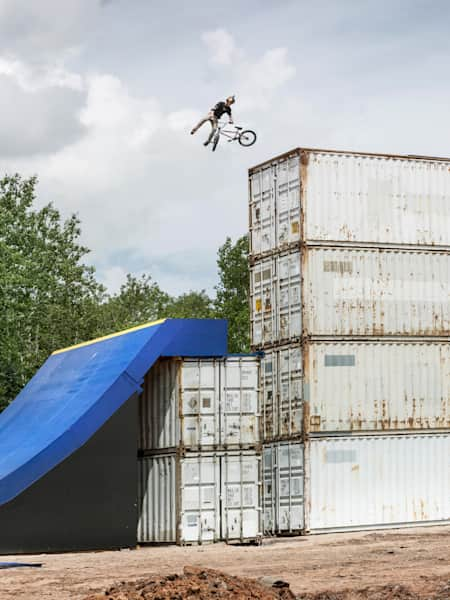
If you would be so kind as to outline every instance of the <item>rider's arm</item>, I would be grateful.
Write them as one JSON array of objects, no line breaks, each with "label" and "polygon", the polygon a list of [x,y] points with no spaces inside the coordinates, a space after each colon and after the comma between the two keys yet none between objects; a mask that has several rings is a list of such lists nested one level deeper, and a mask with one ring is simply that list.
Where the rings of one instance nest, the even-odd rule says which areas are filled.
[{"label": "rider's arm", "polygon": [[232,112],[230,107],[228,107],[230,106],[226,107],[226,109],[225,109],[228,114],[229,118],[229,123],[232,124],[233,124]]}]

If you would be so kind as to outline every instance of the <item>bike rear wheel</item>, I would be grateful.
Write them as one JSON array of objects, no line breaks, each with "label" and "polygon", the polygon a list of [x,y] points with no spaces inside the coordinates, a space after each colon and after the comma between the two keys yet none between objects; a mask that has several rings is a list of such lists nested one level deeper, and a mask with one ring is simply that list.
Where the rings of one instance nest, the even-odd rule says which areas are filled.
[{"label": "bike rear wheel", "polygon": [[219,141],[220,137],[220,133],[218,131],[213,140],[212,151],[215,151]]},{"label": "bike rear wheel", "polygon": [[251,130],[245,130],[240,133],[238,140],[241,145],[247,147],[253,145],[256,141],[257,137],[255,132]]}]

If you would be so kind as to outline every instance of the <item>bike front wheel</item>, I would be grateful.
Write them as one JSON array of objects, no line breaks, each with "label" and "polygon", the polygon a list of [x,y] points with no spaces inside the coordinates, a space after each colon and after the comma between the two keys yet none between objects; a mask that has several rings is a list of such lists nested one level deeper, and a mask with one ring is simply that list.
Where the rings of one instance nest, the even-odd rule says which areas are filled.
[{"label": "bike front wheel", "polygon": [[238,140],[241,145],[246,147],[251,146],[256,142],[257,137],[255,132],[251,130],[245,130],[240,133]]}]

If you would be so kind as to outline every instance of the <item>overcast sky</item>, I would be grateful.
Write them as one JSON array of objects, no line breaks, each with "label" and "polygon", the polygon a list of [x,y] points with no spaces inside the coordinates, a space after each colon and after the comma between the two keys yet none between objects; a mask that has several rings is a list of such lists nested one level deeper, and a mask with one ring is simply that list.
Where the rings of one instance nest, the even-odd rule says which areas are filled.
[{"label": "overcast sky", "polygon": [[[51,201],[66,215],[76,211],[82,221],[83,241],[93,251],[87,259],[97,267],[98,277],[114,292],[128,273],[149,273],[167,292],[180,293],[192,289],[213,291],[216,280],[216,251],[228,235],[234,239],[247,231],[247,167],[297,146],[412,154],[450,155],[450,4],[449,0],[231,0],[220,2],[199,0],[0,0],[0,171],[39,175],[39,204]],[[236,93],[235,121],[258,131],[258,142],[252,149],[224,143],[214,154],[202,147],[207,127],[190,137],[191,125],[219,99]]]}]

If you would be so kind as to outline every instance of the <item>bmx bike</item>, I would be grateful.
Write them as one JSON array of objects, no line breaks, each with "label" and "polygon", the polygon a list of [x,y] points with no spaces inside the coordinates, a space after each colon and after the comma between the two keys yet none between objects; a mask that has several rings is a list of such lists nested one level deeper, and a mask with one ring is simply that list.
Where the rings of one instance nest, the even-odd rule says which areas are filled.
[{"label": "bmx bike", "polygon": [[241,127],[235,126],[233,130],[225,129],[227,125],[224,123],[219,123],[217,131],[214,136],[212,143],[212,151],[215,151],[220,139],[220,135],[227,139],[227,141],[230,142],[238,141],[240,145],[247,147],[252,146],[256,141],[257,137],[255,132],[251,130],[245,130]]}]

